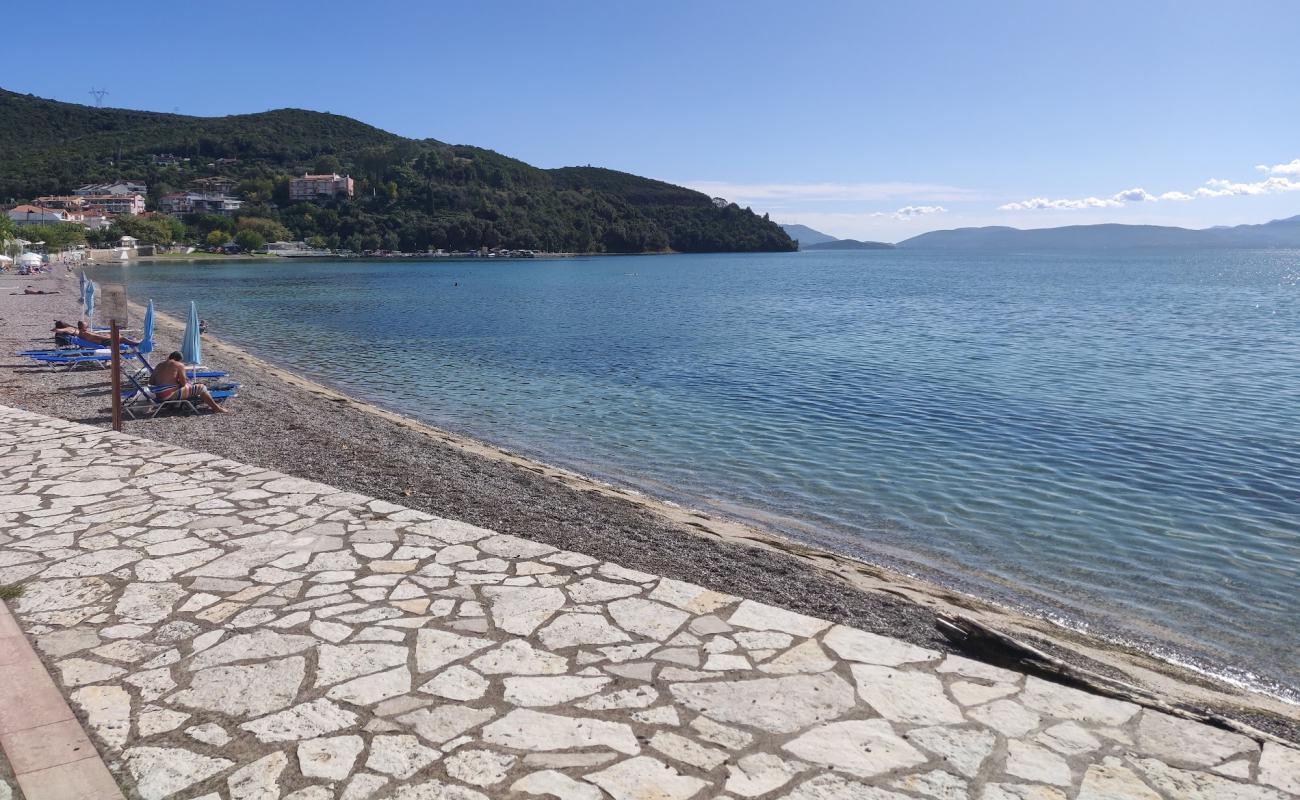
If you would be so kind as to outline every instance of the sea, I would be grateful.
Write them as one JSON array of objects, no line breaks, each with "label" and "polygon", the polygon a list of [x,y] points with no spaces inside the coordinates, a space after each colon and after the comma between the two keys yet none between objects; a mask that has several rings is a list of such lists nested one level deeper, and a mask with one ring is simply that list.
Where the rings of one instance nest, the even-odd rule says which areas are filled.
[{"label": "sea", "polygon": [[96,269],[99,280],[126,282],[131,298],[182,318],[194,299],[211,334],[376,405],[646,494],[760,525],[798,539],[1004,603],[1294,701],[1300,700],[1300,251],[1154,250],[1088,253],[953,254],[897,251],[589,257],[509,261],[309,261],[137,264]]}]

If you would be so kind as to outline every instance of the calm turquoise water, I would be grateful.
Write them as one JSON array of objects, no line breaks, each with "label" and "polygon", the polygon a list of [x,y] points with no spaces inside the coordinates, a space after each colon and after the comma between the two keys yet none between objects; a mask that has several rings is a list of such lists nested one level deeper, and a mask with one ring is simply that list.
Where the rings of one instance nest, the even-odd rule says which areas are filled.
[{"label": "calm turquoise water", "polygon": [[160,309],[180,316],[194,297],[213,334],[408,415],[675,500],[754,520],[818,543],[1025,606],[1286,692],[1300,680],[1300,251],[970,257],[896,252],[598,258],[515,262],[142,265],[100,271],[106,281],[123,275],[134,299],[155,298]]}]

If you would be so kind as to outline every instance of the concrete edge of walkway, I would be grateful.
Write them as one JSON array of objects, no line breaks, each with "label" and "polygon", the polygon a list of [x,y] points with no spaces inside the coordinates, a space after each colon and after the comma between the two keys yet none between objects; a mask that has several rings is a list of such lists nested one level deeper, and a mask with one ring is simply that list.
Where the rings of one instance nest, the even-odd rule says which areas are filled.
[{"label": "concrete edge of walkway", "polygon": [[118,784],[4,602],[0,599],[0,746],[9,762],[16,782],[26,800],[123,800],[124,796]]}]

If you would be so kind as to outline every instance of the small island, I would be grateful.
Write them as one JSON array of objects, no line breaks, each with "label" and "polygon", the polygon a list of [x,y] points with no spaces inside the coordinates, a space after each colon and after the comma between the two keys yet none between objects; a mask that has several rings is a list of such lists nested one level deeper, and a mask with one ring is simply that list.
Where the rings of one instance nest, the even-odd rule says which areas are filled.
[{"label": "small island", "polygon": [[896,245],[889,243],[848,239],[840,239],[831,241],[805,245],[800,245],[800,250],[880,250],[895,249]]}]

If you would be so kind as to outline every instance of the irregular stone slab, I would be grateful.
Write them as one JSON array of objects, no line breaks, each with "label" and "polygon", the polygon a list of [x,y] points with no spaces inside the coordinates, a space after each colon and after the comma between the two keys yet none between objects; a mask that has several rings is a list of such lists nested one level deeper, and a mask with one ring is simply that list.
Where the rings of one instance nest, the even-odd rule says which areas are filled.
[{"label": "irregular stone slab", "polygon": [[521,636],[530,635],[558,610],[566,605],[568,599],[559,588],[519,587],[498,587],[490,586],[483,589],[484,595],[491,601],[491,614],[494,625],[501,630]]},{"label": "irregular stone slab", "polygon": [[1078,755],[1096,750],[1102,746],[1101,741],[1076,723],[1072,722],[1063,722],[1049,728],[1038,735],[1035,740],[1066,756]]},{"label": "irregular stone slab", "polygon": [[104,575],[141,559],[142,555],[139,551],[124,549],[109,549],[83,554],[57,563],[45,570],[41,575],[42,579],[79,577]]},{"label": "irregular stone slab", "polygon": [[99,578],[45,579],[25,584],[23,593],[17,602],[17,611],[23,614],[29,614],[75,608],[94,604],[113,592],[112,585]]},{"label": "irregular stone slab", "polygon": [[146,738],[161,733],[174,730],[190,718],[191,714],[167,710],[157,707],[148,706],[142,709],[136,722],[136,727],[138,735]]},{"label": "irregular stone slab", "polygon": [[390,670],[360,677],[332,687],[326,694],[328,698],[347,702],[357,705],[371,705],[386,699],[408,693],[411,689],[411,676],[407,666],[400,666]]},{"label": "irregular stone slab", "polygon": [[598,692],[612,680],[607,677],[566,676],[541,676],[509,677],[504,680],[504,697],[507,703],[518,706],[549,706],[563,703]]},{"label": "irregular stone slab", "polygon": [[280,776],[288,762],[288,758],[284,752],[277,751],[233,772],[227,780],[231,800],[279,800],[280,794],[278,783]]},{"label": "irregular stone slab", "polygon": [[1121,726],[1136,715],[1140,707],[1132,703],[1107,698],[1049,682],[1027,675],[1025,687],[1018,699],[1027,707],[1051,716],[1087,723],[1114,726]]},{"label": "irregular stone slab", "polygon": [[113,611],[122,620],[147,623],[156,623],[166,619],[175,603],[188,593],[178,584],[170,583],[133,583],[126,586]]},{"label": "irregular stone slab", "polygon": [[1018,703],[1011,700],[1001,700],[979,707],[969,711],[969,717],[1010,738],[1023,737],[1038,727],[1040,723],[1039,715],[1025,708]]},{"label": "irregular stone slab", "polygon": [[463,782],[482,787],[492,786],[504,780],[509,770],[517,760],[517,756],[480,749],[462,749],[446,759],[445,768],[450,776]]},{"label": "irregular stone slab", "polygon": [[670,691],[679,703],[717,720],[747,725],[778,733],[792,733],[817,723],[835,719],[853,708],[856,700],[852,687],[841,678],[831,673],[816,675],[797,675],[788,677],[702,683],[677,683],[670,686]]},{"label": "irregular stone slab", "polygon": [[1236,755],[1255,752],[1260,746],[1250,738],[1189,720],[1180,719],[1169,715],[1148,710],[1143,712],[1137,731],[1137,745],[1144,755],[1151,755],[1173,765],[1208,768],[1214,766]]},{"label": "irregular stone slab", "polygon": [[616,800],[643,800],[648,797],[657,800],[685,800],[694,796],[708,784],[703,780],[683,775],[669,765],[648,756],[639,756],[618,763],[601,771],[585,775],[585,779],[597,785]]},{"label": "irregular stone slab", "polygon": [[418,671],[423,672],[431,671],[472,654],[493,644],[493,640],[461,635],[436,629],[424,628],[417,633],[416,655]]},{"label": "irregular stone slab", "polygon": [[801,772],[810,768],[808,764],[792,760],[785,760],[769,753],[758,753],[741,758],[738,762],[727,766],[728,777],[725,786],[726,791],[733,793],[742,797],[755,797],[775,790],[786,784]]},{"label": "irregular stone slab", "polygon": [[461,786],[448,784],[438,780],[432,780],[420,784],[403,788],[391,796],[393,800],[490,800],[487,796],[478,791]]},{"label": "irregular stone slab", "polygon": [[596,719],[563,716],[523,709],[516,709],[485,727],[482,733],[485,742],[519,750],[548,751],[604,746],[633,756],[641,750],[631,728],[625,724]]},{"label": "irregular stone slab", "polygon": [[214,666],[245,660],[260,660],[285,657],[304,651],[318,642],[312,637],[308,636],[280,633],[268,630],[260,630],[252,633],[240,634],[202,652],[191,659],[188,668],[195,671]]},{"label": "irregular stone slab", "polygon": [[643,591],[640,587],[623,583],[615,583],[589,577],[565,587],[574,603],[581,604],[602,603],[639,594]]},{"label": "irregular stone slab", "polygon": [[216,775],[233,766],[234,762],[225,759],[213,758],[179,748],[135,747],[126,751],[125,757],[127,768],[135,782],[135,791],[145,800],[162,800],[206,779]]},{"label": "irregular stone slab", "polygon": [[125,674],[125,670],[119,667],[79,658],[71,658],[57,663],[60,671],[62,682],[65,686],[73,687],[110,680]]},{"label": "irregular stone slab", "polygon": [[964,800],[969,797],[967,782],[961,778],[943,770],[933,770],[928,772],[903,776],[891,782],[891,787],[938,800]]},{"label": "irregular stone slab", "polygon": [[663,577],[649,596],[650,599],[668,604],[693,614],[712,614],[720,609],[740,601],[738,597],[709,590],[697,585]]},{"label": "irregular stone slab", "polygon": [[899,666],[903,664],[936,660],[942,655],[938,652],[922,648],[894,639],[836,624],[822,639],[823,644],[843,659],[885,666]]},{"label": "irregular stone slab", "polygon": [[948,687],[951,694],[960,705],[969,707],[982,704],[998,698],[1006,697],[1015,694],[1019,689],[1019,685],[1008,683],[997,683],[988,685],[965,681],[953,681]]},{"label": "irregular stone slab", "polygon": [[232,737],[221,726],[214,723],[199,724],[186,729],[186,734],[197,741],[221,747],[230,742]]},{"label": "irregular stone slab", "polygon": [[[781,800],[913,800],[908,796],[880,789],[834,774],[827,773],[816,776],[800,784],[792,791],[784,796]],[[988,800],[986,795],[980,800]]]},{"label": "irregular stone slab", "polygon": [[1116,763],[1114,764],[1095,764],[1088,767],[1083,779],[1076,800],[1162,800],[1159,794],[1151,789],[1132,771]]},{"label": "irregular stone slab", "polygon": [[120,749],[126,744],[130,728],[131,714],[131,697],[121,686],[87,686],[77,690],[71,694],[71,699],[85,712],[90,727],[99,738],[103,742],[111,748]]},{"label": "irregular stone slab", "polygon": [[676,631],[690,617],[687,613],[663,604],[635,597],[631,597],[608,603],[607,609],[618,625],[628,632],[663,642]]},{"label": "irregular stone slab", "polygon": [[686,737],[670,731],[657,731],[649,742],[650,747],[672,759],[698,768],[705,771],[711,770],[725,762],[730,756],[727,752],[702,745]]},{"label": "irregular stone slab", "polygon": [[1289,800],[1282,793],[1264,786],[1244,784],[1209,773],[1181,769],[1170,766],[1156,759],[1134,759],[1131,763],[1154,787],[1167,796],[1184,800]]},{"label": "irregular stone slab", "polygon": [[905,739],[941,757],[950,766],[966,777],[971,778],[976,776],[984,762],[992,752],[996,739],[990,732],[944,727],[931,727],[911,730],[904,735]]},{"label": "irregular stone slab", "polygon": [[248,717],[261,716],[286,707],[295,699],[305,677],[305,659],[299,655],[287,659],[240,666],[221,666],[195,672],[189,688],[174,693],[169,700],[171,704],[217,712],[236,717]]},{"label": "irregular stone slab", "polygon": [[489,708],[477,708],[449,704],[430,709],[422,708],[399,717],[398,721],[410,726],[422,737],[436,744],[441,744],[455,738],[480,725],[495,716],[496,712]]},{"label": "irregular stone slab", "polygon": [[367,800],[392,780],[386,776],[375,775],[370,773],[360,773],[353,776],[345,788],[339,800]]},{"label": "irregular stone slab", "polygon": [[[814,640],[808,640],[767,661],[758,667],[760,671],[773,674],[815,673],[828,671],[833,668],[836,662],[829,658],[821,647]],[[745,668],[749,665],[746,660],[739,668]]]},{"label": "irregular stone slab", "polygon": [[545,674],[552,675],[568,672],[568,661],[566,657],[535,649],[527,641],[514,639],[487,653],[473,660],[470,664],[477,670],[485,674],[503,674],[526,675]]},{"label": "irregular stone slab", "polygon": [[891,726],[883,720],[873,719],[831,723],[811,730],[785,745],[784,749],[806,761],[827,766],[864,777],[868,777],[890,771],[925,763],[927,757],[895,734]]},{"label": "irregular stone slab", "polygon": [[1259,781],[1300,796],[1300,751],[1274,742],[1268,742],[1263,745],[1263,749],[1259,763]]},{"label": "irregular stone slab", "polygon": [[532,794],[553,796],[559,800],[602,800],[605,796],[597,787],[579,782],[561,772],[549,770],[533,773],[513,783],[510,787],[511,791]]},{"label": "irregular stone slab", "polygon": [[829,622],[805,615],[749,600],[743,600],[727,620],[728,624],[738,627],[760,630],[780,631],[799,637],[808,637],[813,636],[831,626]]},{"label": "irregular stone slab", "polygon": [[261,742],[289,741],[316,738],[354,725],[357,720],[356,714],[341,708],[328,700],[322,698],[243,724],[239,727],[252,732]]},{"label": "irregular stone slab", "polygon": [[1069,764],[1059,755],[1045,748],[1016,740],[1008,741],[1008,751],[1004,769],[1008,774],[1030,781],[1068,787],[1074,784]]},{"label": "irregular stone slab", "polygon": [[1049,786],[1028,784],[1002,783],[986,783],[979,800],[1066,800],[1066,795],[1060,790]]},{"label": "irregular stone slab", "polygon": [[323,644],[319,646],[315,686],[319,688],[345,680],[407,663],[408,649],[399,645],[370,643],[342,645]]},{"label": "irregular stone slab", "polygon": [[453,700],[466,701],[478,699],[485,694],[489,684],[488,680],[474,671],[460,665],[453,665],[442,672],[420,687],[419,691],[436,696]]},{"label": "irregular stone slab", "polygon": [[532,541],[515,536],[502,534],[478,540],[476,545],[481,551],[504,558],[515,560],[536,558],[557,552],[557,548],[543,543]]},{"label": "irregular stone slab", "polygon": [[947,698],[942,682],[932,673],[898,670],[884,666],[864,664],[853,664],[851,669],[857,685],[859,695],[885,718],[896,722],[925,725],[956,724],[965,721],[961,710]]},{"label": "irregular stone slab", "polygon": [[413,735],[379,735],[372,739],[369,756],[366,763],[366,768],[402,779],[408,778],[435,761],[440,755],[439,751],[424,746]]},{"label": "irregular stone slab", "polygon": [[539,637],[547,648],[552,650],[581,645],[603,645],[629,641],[628,635],[610,624],[603,615],[592,613],[570,613],[561,615],[539,631]]}]

